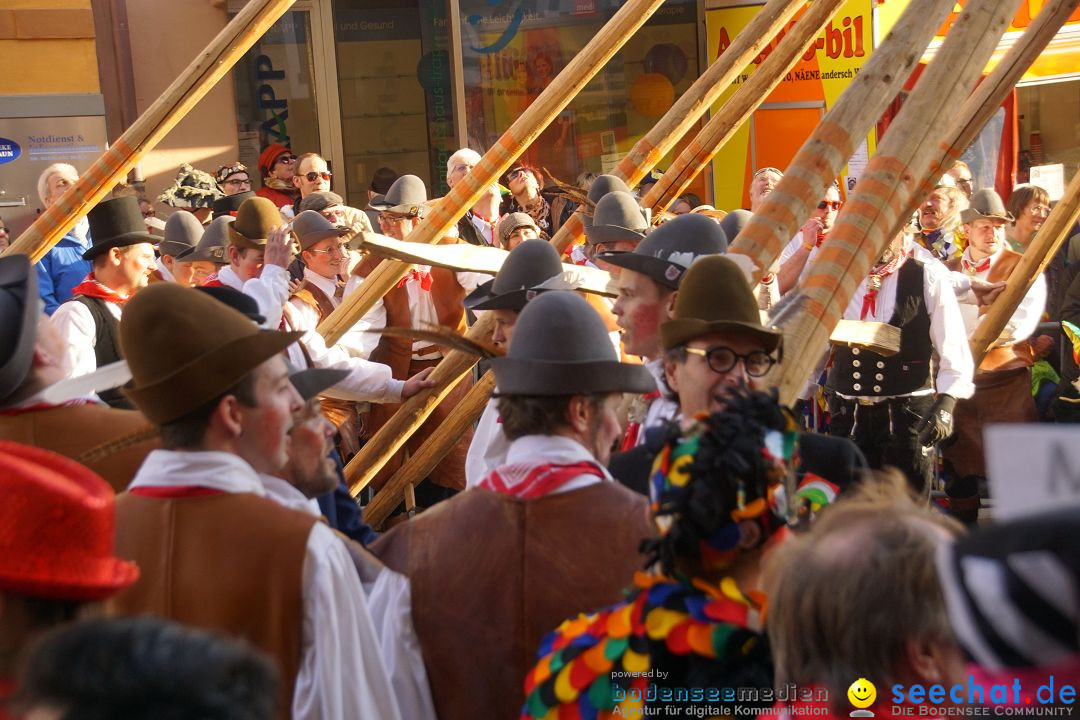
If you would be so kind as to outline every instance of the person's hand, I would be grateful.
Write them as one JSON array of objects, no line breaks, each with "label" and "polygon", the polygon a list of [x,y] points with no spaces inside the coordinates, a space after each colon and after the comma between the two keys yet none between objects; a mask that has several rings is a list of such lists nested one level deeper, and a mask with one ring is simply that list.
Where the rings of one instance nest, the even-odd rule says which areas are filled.
[{"label": "person's hand", "polygon": [[824,224],[818,217],[810,217],[801,228],[803,247],[809,249],[817,245],[818,241],[818,236],[824,231]]},{"label": "person's hand", "polygon": [[919,423],[917,427],[917,438],[924,447],[932,447],[947,439],[952,434],[954,418],[953,412],[956,404],[956,399],[948,395],[941,394],[936,396],[935,400],[926,415]]},{"label": "person's hand", "polygon": [[414,375],[406,381],[402,391],[402,400],[407,399],[418,393],[422,390],[435,387],[437,382],[429,379],[429,377],[435,368],[427,368]]},{"label": "person's hand", "polygon": [[992,282],[973,277],[970,280],[970,286],[978,305],[985,306],[992,304],[1005,288],[1006,284],[1004,281]]},{"label": "person's hand", "polygon": [[291,297],[305,287],[307,283],[307,279],[302,278],[298,279],[290,279],[288,286],[289,297]]},{"label": "person's hand", "polygon": [[292,247],[291,236],[287,226],[283,225],[271,229],[268,233],[263,262],[264,265],[275,265],[287,269],[292,260]]}]

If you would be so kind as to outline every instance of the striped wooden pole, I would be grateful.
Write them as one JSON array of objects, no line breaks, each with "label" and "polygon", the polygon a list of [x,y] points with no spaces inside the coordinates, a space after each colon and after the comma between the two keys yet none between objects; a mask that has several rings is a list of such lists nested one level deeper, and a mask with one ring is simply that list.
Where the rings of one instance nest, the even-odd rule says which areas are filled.
[{"label": "striped wooden pole", "polygon": [[[511,125],[497,142],[484,154],[479,163],[436,204],[409,236],[409,242],[433,243],[444,237],[526,148],[536,139],[581,90],[662,4],[664,0],[628,0],[539,96]],[[359,289],[348,296],[318,327],[328,346],[332,345],[406,275],[410,265],[388,260],[380,263],[367,277]]]},{"label": "striped wooden pole", "polygon": [[667,208],[708,164],[719,150],[747,120],[797,63],[813,39],[825,26],[842,4],[844,0],[817,0],[788,32],[761,65],[683,150],[670,167],[642,198],[641,205],[657,213]]},{"label": "striped wooden pole", "polygon": [[[742,31],[735,37],[731,44],[679,98],[649,132],[636,142],[611,173],[633,188],[673,149],[679,140],[698,122],[738,75],[771,41],[774,36],[789,23],[801,7],[801,3],[790,0],[769,0]],[[582,211],[577,211],[565,222],[550,240],[561,255],[583,236]]]},{"label": "striped wooden pole", "polygon": [[769,382],[778,387],[782,403],[791,403],[797,398],[854,292],[905,220],[904,209],[928,192],[926,173],[943,151],[956,115],[952,102],[968,97],[1021,0],[971,0],[953,25],[943,45],[902,108],[841,211],[805,281],[795,290],[797,313],[784,325],[787,361],[769,376]]},{"label": "striped wooden pole", "polygon": [[790,163],[781,181],[766,197],[761,206],[732,243],[728,251],[748,255],[757,266],[756,279],[766,272],[815,207],[855,150],[899,91],[915,67],[924,50],[953,7],[953,0],[926,0],[909,5],[881,45],[874,49],[865,65],[829,111]]},{"label": "striped wooden pole", "polygon": [[108,195],[116,184],[122,181],[143,155],[156,146],[233,66],[293,4],[295,0],[250,0],[243,8],[160,96],[80,177],[69,189],[38,217],[3,254],[18,253],[28,254],[33,262],[40,260],[82,216]]}]

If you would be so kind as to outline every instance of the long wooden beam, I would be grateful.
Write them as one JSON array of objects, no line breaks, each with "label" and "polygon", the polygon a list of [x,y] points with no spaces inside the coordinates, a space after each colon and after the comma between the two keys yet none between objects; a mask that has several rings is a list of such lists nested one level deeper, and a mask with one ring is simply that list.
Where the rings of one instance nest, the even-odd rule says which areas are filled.
[{"label": "long wooden beam", "polygon": [[[497,142],[484,154],[479,163],[440,200],[409,235],[409,242],[430,243],[439,241],[500,177],[512,163],[540,134],[659,7],[664,0],[628,0],[532,103],[511,125]],[[361,287],[346,298],[317,328],[331,346],[406,275],[410,265],[393,261],[382,261],[367,277]]]},{"label": "long wooden beam", "polygon": [[28,254],[33,262],[40,260],[82,216],[105,197],[128,173],[145,153],[154,148],[292,5],[295,0],[250,0],[244,7],[159,97],[80,177],[77,182],[40,215],[3,254],[18,253]]},{"label": "long wooden beam", "polygon": [[841,211],[807,277],[796,290],[796,311],[784,327],[788,361],[770,375],[769,382],[778,386],[781,402],[790,403],[796,399],[855,291],[881,253],[906,221],[904,210],[926,194],[928,175],[946,145],[956,118],[953,102],[968,97],[1021,0],[971,0],[953,25],[943,45],[907,100]]}]

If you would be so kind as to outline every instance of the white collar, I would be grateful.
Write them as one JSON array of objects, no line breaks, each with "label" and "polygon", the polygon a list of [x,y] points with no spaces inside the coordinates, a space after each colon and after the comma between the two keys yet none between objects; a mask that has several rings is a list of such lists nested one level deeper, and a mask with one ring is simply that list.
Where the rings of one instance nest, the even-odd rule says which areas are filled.
[{"label": "white collar", "polygon": [[163,262],[162,258],[158,257],[156,261],[157,268],[164,281],[174,282],[176,281],[174,276]]},{"label": "white collar", "polygon": [[287,481],[283,479],[259,472],[258,476],[265,489],[267,497],[285,507],[318,517],[322,514],[315,499],[309,499]]},{"label": "white collar", "polygon": [[223,265],[217,272],[218,281],[226,286],[239,291],[243,289],[243,282],[232,268],[231,265]]},{"label": "white collar", "polygon": [[315,272],[306,266],[304,269],[304,279],[316,287],[326,295],[336,307],[338,301],[335,297],[337,286],[336,281],[325,277]]},{"label": "white collar", "polygon": [[262,497],[266,494],[258,474],[245,460],[231,453],[216,451],[188,451],[154,450],[148,455],[128,488],[143,487],[198,486],[230,493],[251,493]]},{"label": "white collar", "polygon": [[507,451],[506,464],[539,464],[591,462],[603,471],[606,480],[614,479],[596,458],[580,443],[568,437],[551,435],[527,435],[512,441]]}]

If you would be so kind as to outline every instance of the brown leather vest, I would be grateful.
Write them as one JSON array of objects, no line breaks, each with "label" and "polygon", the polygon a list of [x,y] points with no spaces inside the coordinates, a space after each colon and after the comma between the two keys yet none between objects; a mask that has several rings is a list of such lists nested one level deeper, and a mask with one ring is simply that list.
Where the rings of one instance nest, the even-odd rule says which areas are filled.
[{"label": "brown leather vest", "polygon": [[646,498],[610,481],[533,500],[523,500],[480,489],[470,489],[393,528],[373,544],[372,551],[389,567],[411,578],[413,619],[422,649],[439,720],[517,717],[524,701],[523,679],[534,663],[541,638],[569,617],[617,602],[643,562],[637,548],[642,539],[654,533]]},{"label": "brown leather vest", "polygon": [[246,640],[276,659],[282,682],[279,718],[290,718],[295,679],[300,667],[302,643],[303,568],[308,538],[317,518],[251,494],[221,494],[181,498],[152,498],[124,493],[118,497],[116,507],[117,555],[137,562],[141,573],[137,582],[107,603],[109,615],[135,615],[148,613]]}]

